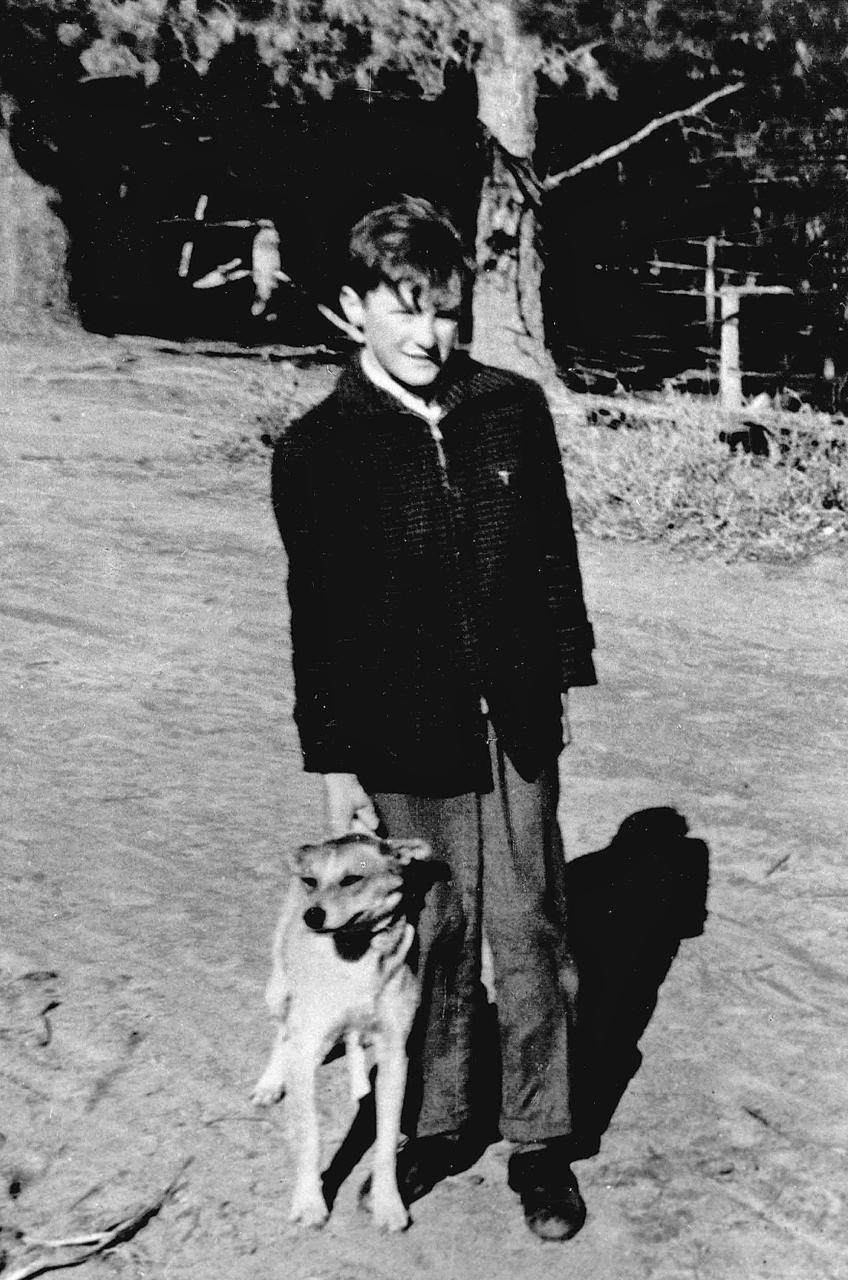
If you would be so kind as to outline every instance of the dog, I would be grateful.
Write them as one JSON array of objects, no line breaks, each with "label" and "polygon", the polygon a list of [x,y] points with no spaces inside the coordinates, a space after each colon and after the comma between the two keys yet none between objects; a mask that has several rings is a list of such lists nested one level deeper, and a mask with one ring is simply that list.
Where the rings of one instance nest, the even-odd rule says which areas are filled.
[{"label": "dog", "polygon": [[295,1187],[289,1220],[318,1228],[329,1217],[320,1174],[320,1139],[315,1095],[317,1067],[340,1041],[344,1039],[354,1099],[370,1093],[364,1043],[373,1042],[376,1058],[376,1141],[370,1206],[376,1225],[388,1231],[404,1230],[411,1219],[397,1187],[396,1161],[407,1074],[407,1043],[419,1000],[419,985],[409,961],[422,892],[441,870],[425,841],[415,838],[386,840],[370,834],[354,833],[301,848],[291,860],[293,878],[274,937],[272,972],[266,988],[266,1004],[279,1025],[268,1064],[252,1093],[253,1104],[267,1107],[288,1093],[299,1129]]}]

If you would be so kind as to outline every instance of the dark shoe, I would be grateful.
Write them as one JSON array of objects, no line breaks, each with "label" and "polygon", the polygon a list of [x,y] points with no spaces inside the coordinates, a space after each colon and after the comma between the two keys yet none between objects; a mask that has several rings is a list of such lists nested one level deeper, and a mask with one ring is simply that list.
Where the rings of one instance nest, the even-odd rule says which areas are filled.
[{"label": "dark shoe", "polygon": [[[407,1206],[424,1197],[441,1181],[470,1167],[481,1154],[481,1148],[475,1144],[462,1132],[447,1133],[409,1139],[399,1151],[397,1161],[397,1176],[398,1188],[402,1199]],[[370,1175],[362,1185],[359,1194],[360,1204],[365,1204],[370,1196],[371,1180]]]},{"label": "dark shoe", "polygon": [[559,1242],[568,1240],[578,1233],[586,1221],[587,1212],[575,1175],[562,1154],[557,1154],[556,1142],[528,1151],[519,1150],[510,1157],[508,1168],[508,1182],[510,1187],[518,1193],[529,1229],[541,1240]]}]

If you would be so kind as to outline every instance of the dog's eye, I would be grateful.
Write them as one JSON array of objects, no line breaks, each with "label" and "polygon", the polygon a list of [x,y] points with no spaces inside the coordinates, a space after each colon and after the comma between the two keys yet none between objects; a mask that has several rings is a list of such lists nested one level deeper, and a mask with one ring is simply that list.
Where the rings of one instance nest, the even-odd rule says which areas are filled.
[{"label": "dog's eye", "polygon": [[301,883],[309,890],[313,890],[317,888],[318,882],[316,878],[307,876],[303,876],[301,879]]},{"label": "dog's eye", "polygon": [[363,878],[361,875],[351,874],[352,875],[347,875],[340,880],[340,887],[352,887],[362,882]]}]

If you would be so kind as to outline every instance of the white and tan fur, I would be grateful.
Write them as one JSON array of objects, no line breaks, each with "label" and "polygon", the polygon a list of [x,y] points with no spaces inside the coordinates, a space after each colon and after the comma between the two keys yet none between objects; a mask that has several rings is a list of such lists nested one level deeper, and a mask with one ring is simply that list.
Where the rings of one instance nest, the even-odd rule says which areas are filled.
[{"label": "white and tan fur", "polygon": [[411,872],[431,855],[428,845],[422,840],[382,840],[373,835],[354,834],[302,848],[292,859],[294,876],[274,937],[272,973],[266,989],[266,1003],[279,1026],[269,1061],[251,1096],[255,1105],[268,1106],[287,1092],[299,1131],[295,1189],[290,1220],[320,1227],[329,1215],[320,1175],[320,1140],[315,1093],[317,1068],[338,1041],[345,1040],[354,1096],[359,1098],[370,1092],[363,1043],[372,1041],[376,1052],[376,1138],[371,1207],[377,1225],[392,1232],[406,1228],[410,1219],[397,1187],[396,1160],[407,1073],[407,1043],[419,998],[418,981],[407,961],[414,938],[415,897],[410,884]]}]

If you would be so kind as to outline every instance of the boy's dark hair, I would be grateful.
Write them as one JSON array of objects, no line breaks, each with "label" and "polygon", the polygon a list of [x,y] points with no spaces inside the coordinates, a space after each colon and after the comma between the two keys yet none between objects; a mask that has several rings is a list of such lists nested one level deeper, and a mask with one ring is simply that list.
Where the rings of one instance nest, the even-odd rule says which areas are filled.
[{"label": "boy's dark hair", "polygon": [[401,199],[371,211],[356,223],[350,234],[348,268],[345,281],[361,298],[384,282],[394,289],[407,284],[415,298],[424,293],[447,291],[457,280],[464,289],[473,268],[464,248],[462,237],[448,214],[426,199],[404,195]]}]

